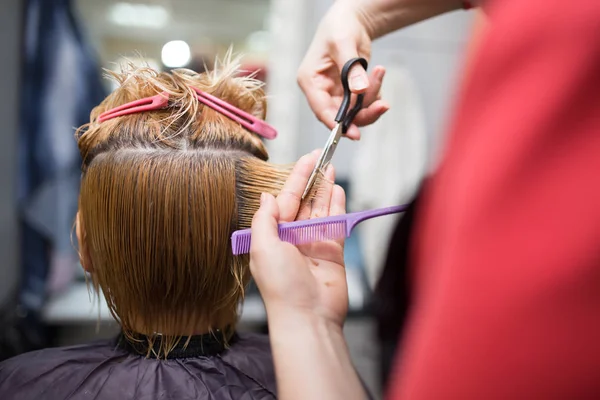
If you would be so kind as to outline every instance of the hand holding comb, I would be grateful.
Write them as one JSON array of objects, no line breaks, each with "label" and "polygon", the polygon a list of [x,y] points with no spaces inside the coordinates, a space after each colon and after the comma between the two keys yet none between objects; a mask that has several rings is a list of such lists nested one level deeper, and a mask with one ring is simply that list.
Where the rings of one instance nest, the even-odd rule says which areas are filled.
[{"label": "hand holding comb", "polygon": [[[409,205],[401,205],[340,215],[317,218],[306,220],[283,223],[278,225],[279,238],[283,241],[296,245],[306,244],[315,242],[339,239],[349,237],[356,225],[365,220],[386,215],[398,213],[405,211]],[[233,254],[236,255],[246,254],[250,252],[251,240],[251,229],[237,230],[232,234],[231,238]]]}]

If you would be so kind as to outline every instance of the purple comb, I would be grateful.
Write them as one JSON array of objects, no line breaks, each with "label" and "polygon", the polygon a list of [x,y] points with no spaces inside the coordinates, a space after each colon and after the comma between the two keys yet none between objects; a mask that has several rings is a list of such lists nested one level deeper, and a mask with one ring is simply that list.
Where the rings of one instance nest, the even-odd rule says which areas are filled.
[{"label": "purple comb", "polygon": [[[279,224],[278,229],[280,239],[291,244],[298,245],[321,241],[331,240],[345,238],[349,237],[352,231],[357,224],[368,219],[401,212],[405,211],[409,205],[402,205],[357,212],[335,216],[324,217],[307,220],[297,221]],[[233,254],[236,255],[246,254],[250,252],[251,240],[251,229],[237,230],[231,236]]]}]

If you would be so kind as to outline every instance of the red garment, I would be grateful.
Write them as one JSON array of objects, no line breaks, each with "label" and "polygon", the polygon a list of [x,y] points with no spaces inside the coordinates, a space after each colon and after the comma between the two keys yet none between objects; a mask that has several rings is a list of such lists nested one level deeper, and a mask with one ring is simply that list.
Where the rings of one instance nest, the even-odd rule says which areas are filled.
[{"label": "red garment", "polygon": [[491,26],[483,38],[463,90],[441,168],[425,190],[413,248],[415,300],[389,398],[406,400],[483,399],[600,399],[600,0],[495,0],[487,10]]}]

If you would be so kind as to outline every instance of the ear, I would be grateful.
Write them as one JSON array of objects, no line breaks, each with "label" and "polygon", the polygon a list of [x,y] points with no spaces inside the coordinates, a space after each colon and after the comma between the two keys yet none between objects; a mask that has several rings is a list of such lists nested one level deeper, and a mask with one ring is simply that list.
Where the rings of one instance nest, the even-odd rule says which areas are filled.
[{"label": "ear", "polygon": [[76,235],[79,247],[79,254],[80,262],[84,270],[89,273],[93,273],[93,267],[91,259],[89,255],[89,250],[87,244],[86,238],[86,234],[82,219],[79,210],[76,216]]}]

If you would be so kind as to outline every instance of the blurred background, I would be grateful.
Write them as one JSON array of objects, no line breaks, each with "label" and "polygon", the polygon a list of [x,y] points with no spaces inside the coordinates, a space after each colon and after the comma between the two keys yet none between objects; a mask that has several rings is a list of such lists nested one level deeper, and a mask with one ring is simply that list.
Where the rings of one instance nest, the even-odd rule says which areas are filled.
[{"label": "blurred background", "polygon": [[[117,329],[101,296],[89,295],[70,236],[78,198],[79,160],[73,134],[76,127],[88,121],[90,109],[115,88],[103,76],[102,69],[116,69],[122,61],[145,62],[157,69],[185,67],[200,71],[212,65],[215,56],[223,56],[229,47],[244,54],[244,69],[266,82],[269,101],[268,121],[280,131],[278,139],[268,144],[272,162],[291,162],[315,148],[322,147],[329,131],[315,119],[296,83],[296,72],[318,23],[332,1],[316,0],[1,0],[0,27],[4,58],[0,80],[0,112],[2,144],[0,151],[0,265],[0,358],[42,347],[78,343],[114,334]],[[385,37],[374,43],[371,65],[381,64],[388,68],[383,91],[392,108],[377,124],[364,129],[361,142],[342,142],[334,159],[340,182],[347,188],[350,211],[407,203],[425,175],[434,165],[441,141],[439,135],[448,115],[475,14],[457,11]],[[389,237],[398,217],[388,217],[363,224],[346,245],[351,314],[345,330],[357,368],[371,389],[379,396],[379,356],[372,339],[373,324],[368,302],[384,261]],[[243,306],[241,329],[264,330],[267,318],[257,292],[253,290]]]}]

